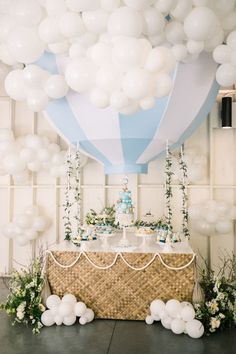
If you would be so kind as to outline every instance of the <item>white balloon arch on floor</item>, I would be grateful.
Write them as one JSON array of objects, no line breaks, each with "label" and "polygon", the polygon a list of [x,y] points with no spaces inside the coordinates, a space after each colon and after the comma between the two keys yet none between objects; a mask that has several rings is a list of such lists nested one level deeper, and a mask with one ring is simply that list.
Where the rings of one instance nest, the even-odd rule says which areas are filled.
[{"label": "white balloon arch on floor", "polygon": [[[219,85],[228,86],[236,83],[236,19],[235,0],[75,0],[0,0],[0,77],[6,76],[5,87],[9,96],[16,100],[26,100],[29,107],[36,112],[45,108],[49,100],[57,99],[66,95],[69,88],[79,93],[87,92],[93,105],[99,108],[111,107],[122,114],[129,115],[141,109],[151,109],[155,104],[155,99],[168,95],[172,86],[171,73],[178,61],[188,62],[197,59],[201,52],[213,52],[213,57],[220,65],[215,75]],[[58,56],[62,55],[69,57],[64,75],[52,75],[32,64],[38,60],[45,50]]]}]

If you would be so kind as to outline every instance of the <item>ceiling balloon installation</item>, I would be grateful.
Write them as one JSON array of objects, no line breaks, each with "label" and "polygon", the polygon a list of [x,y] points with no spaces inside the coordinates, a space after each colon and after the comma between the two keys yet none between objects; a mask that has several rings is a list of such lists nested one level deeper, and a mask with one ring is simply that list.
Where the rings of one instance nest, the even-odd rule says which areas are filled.
[{"label": "ceiling balloon installation", "polygon": [[[164,141],[168,138],[170,146],[181,143],[197,126],[210,110],[215,98],[218,87],[215,82],[215,77],[220,85],[230,85],[236,82],[235,46],[236,8],[235,0],[100,0],[0,0],[0,77],[5,79],[5,88],[8,95],[15,100],[26,101],[30,109],[36,112],[43,110],[54,123],[59,132],[72,143],[80,141],[81,150],[103,163],[107,172],[145,172],[147,163],[163,152]],[[64,119],[67,119],[68,127],[61,123],[61,117],[55,118],[60,110],[64,110]],[[99,134],[91,134],[87,129],[91,122]],[[166,134],[165,124],[175,130],[175,134]],[[142,119],[149,127],[145,130],[142,124]],[[182,112],[177,102],[186,107]],[[111,157],[110,144],[115,148]],[[181,118],[177,123],[176,111]],[[171,121],[165,118],[172,113]],[[133,126],[137,127],[138,133],[134,133]],[[121,135],[125,127],[125,136]],[[84,122],[87,115],[88,123]]]}]

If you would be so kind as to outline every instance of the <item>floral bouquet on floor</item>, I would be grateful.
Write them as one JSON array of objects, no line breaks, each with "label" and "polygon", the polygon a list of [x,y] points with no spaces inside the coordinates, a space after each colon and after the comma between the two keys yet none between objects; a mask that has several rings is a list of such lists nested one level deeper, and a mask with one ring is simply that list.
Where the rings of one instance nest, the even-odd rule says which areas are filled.
[{"label": "floral bouquet on floor", "polygon": [[12,324],[18,323],[22,323],[33,326],[33,333],[38,333],[43,326],[41,322],[41,315],[45,310],[45,308],[41,302],[41,294],[43,287],[44,283],[44,279],[42,273],[42,264],[41,259],[37,258],[28,269],[19,271],[13,271],[11,279],[9,283],[9,289],[10,293],[5,304],[0,304],[0,309],[6,310],[7,314],[11,316],[13,320]]},{"label": "floral bouquet on floor", "polygon": [[200,269],[201,277],[200,284],[204,293],[205,298],[204,302],[195,304],[196,314],[196,318],[200,320],[203,324],[205,329],[205,333],[209,335],[214,332],[235,326],[236,324],[236,259],[234,254],[232,257],[223,257],[221,260],[222,266],[217,273],[205,265],[204,269]]}]

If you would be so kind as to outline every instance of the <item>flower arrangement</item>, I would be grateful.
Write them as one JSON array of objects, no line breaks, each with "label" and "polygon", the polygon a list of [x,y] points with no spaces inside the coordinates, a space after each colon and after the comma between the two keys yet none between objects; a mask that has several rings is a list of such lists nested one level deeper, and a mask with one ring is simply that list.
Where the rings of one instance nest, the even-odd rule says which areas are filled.
[{"label": "flower arrangement", "polygon": [[40,258],[37,258],[28,269],[20,271],[14,271],[11,279],[9,285],[9,289],[10,293],[5,304],[0,304],[0,309],[5,310],[9,316],[12,316],[13,318],[12,324],[18,323],[22,323],[33,326],[33,333],[35,334],[40,332],[40,330],[43,326],[41,322],[41,316],[45,309],[44,305],[41,302],[41,294],[43,287],[44,283],[44,279],[42,273],[42,263]]},{"label": "flower arrangement", "polygon": [[115,205],[111,205],[113,206],[103,208],[100,213],[97,213],[94,209],[90,209],[88,213],[86,214],[85,221],[88,226],[110,226],[114,228],[118,228],[118,226],[115,222],[115,215],[116,211],[115,209]]},{"label": "flower arrangement", "polygon": [[205,333],[209,335],[210,334],[236,325],[236,259],[234,254],[232,257],[223,257],[221,260],[222,266],[217,273],[208,267],[206,263],[204,268],[200,270],[201,276],[200,284],[205,295],[205,299],[203,303],[195,303],[196,316],[203,324],[205,328]]},{"label": "flower arrangement", "polygon": [[134,226],[138,228],[147,227],[151,229],[152,230],[157,230],[164,229],[168,230],[168,225],[165,217],[164,216],[161,218],[151,222],[142,220],[143,219],[137,219],[135,222]]}]

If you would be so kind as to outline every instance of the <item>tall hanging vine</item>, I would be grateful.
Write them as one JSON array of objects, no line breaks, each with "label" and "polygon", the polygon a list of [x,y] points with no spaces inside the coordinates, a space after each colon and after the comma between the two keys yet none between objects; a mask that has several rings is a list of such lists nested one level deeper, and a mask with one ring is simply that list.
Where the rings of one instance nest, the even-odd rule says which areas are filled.
[{"label": "tall hanging vine", "polygon": [[[72,218],[76,219],[76,235],[81,234],[82,230],[81,225],[81,204],[80,181],[80,154],[78,146],[77,147],[75,153],[72,158],[70,147],[68,152],[66,161],[67,169],[66,173],[67,175],[67,182],[65,192],[65,201],[63,205],[64,207],[64,213],[63,220],[64,218],[65,240],[71,241],[73,234]],[[74,215],[72,215],[73,209],[74,211]]]},{"label": "tall hanging vine", "polygon": [[172,221],[172,217],[171,198],[173,197],[172,188],[172,178],[173,172],[171,171],[172,163],[172,158],[168,143],[167,141],[166,147],[166,151],[165,168],[165,178],[166,176],[165,183],[165,194],[166,214],[166,222],[168,229],[169,233],[173,231]]},{"label": "tall hanging vine", "polygon": [[183,146],[181,146],[181,150],[179,154],[179,161],[180,169],[182,173],[182,178],[180,182],[180,188],[182,192],[182,210],[181,208],[182,216],[182,231],[185,238],[189,240],[190,236],[188,225],[188,202],[187,185],[187,181],[188,175],[187,166],[186,162],[184,158],[184,151]]},{"label": "tall hanging vine", "polygon": [[68,153],[66,159],[66,171],[67,181],[65,191],[65,201],[63,205],[64,209],[64,214],[63,218],[64,222],[65,238],[65,240],[71,240],[72,234],[71,212],[71,209],[73,204],[71,201],[71,191],[72,189],[71,180],[73,173],[73,167],[71,157],[71,151],[69,147]]}]

